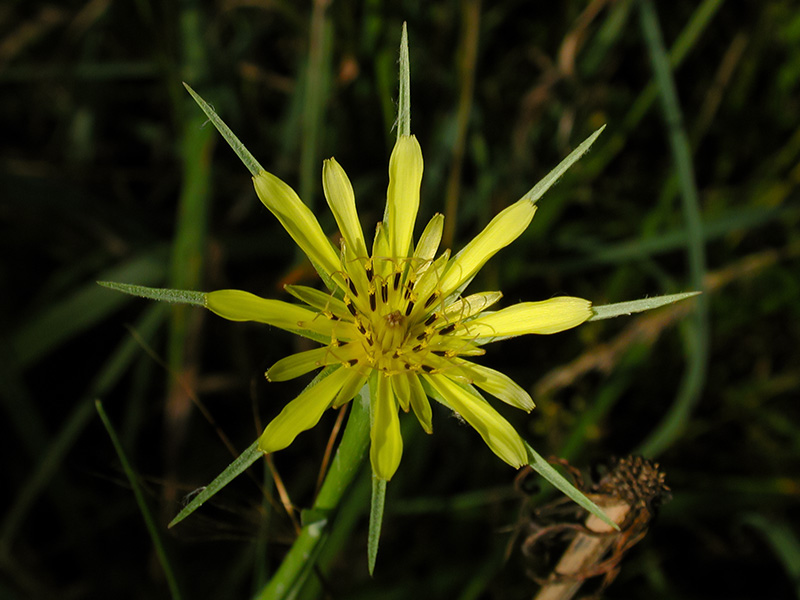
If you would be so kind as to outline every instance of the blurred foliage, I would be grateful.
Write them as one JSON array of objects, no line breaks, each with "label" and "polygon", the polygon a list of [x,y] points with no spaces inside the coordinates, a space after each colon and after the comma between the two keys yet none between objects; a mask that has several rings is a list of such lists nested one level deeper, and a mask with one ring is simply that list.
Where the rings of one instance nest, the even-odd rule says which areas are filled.
[{"label": "blurred foliage", "polygon": [[[534,392],[538,407],[530,416],[505,413],[537,450],[586,466],[640,448],[680,399],[681,381],[693,366],[697,384],[676,431],[657,451],[673,493],[646,540],[632,551],[610,593],[625,598],[795,598],[800,486],[800,281],[798,277],[800,144],[800,5],[789,0],[673,2],[656,5],[684,120],[667,129],[635,0],[392,2],[113,2],[107,1],[9,2],[0,6],[0,289],[0,400],[4,490],[0,523],[0,596],[11,598],[161,598],[170,594],[128,479],[93,406],[99,397],[139,480],[137,488],[154,513],[178,587],[185,597],[245,598],[262,586],[292,540],[294,530],[266,470],[255,467],[175,530],[164,530],[186,496],[218,474],[304,382],[266,383],[265,368],[297,347],[293,336],[254,325],[226,323],[199,310],[177,313],[97,287],[98,279],[153,285],[180,284],[207,290],[232,287],[284,299],[283,282],[314,279],[275,220],[257,201],[247,172],[209,127],[180,84],[184,79],[208,100],[264,166],[303,192],[328,232],[334,229],[321,195],[321,160],[334,154],[352,179],[365,227],[371,229],[383,209],[396,94],[396,55],[402,21],[408,21],[411,57],[412,129],[421,142],[426,162],[421,222],[447,205],[454,250],[526,190],[601,123],[609,126],[596,147],[543,200],[529,232],[486,268],[473,288],[502,289],[509,302],[567,293],[606,303],[691,289],[687,249],[704,248],[708,357],[693,364],[696,321],[691,305],[595,324],[556,336],[510,340],[492,348],[485,359]],[[514,474],[455,419],[439,410],[430,438],[407,419],[404,464],[388,488],[384,531],[374,580],[367,577],[366,542],[369,477],[364,473],[347,498],[303,598],[527,598],[535,592],[517,552],[504,556],[525,499],[513,490]],[[273,459],[295,507],[310,507],[333,415]],[[689,139],[702,220],[699,235],[688,223],[668,136],[677,130]]]}]

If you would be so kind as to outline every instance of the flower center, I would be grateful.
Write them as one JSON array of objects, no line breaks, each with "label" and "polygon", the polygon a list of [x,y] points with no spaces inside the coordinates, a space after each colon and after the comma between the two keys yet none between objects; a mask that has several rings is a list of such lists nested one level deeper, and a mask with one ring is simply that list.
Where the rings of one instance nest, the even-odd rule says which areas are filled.
[{"label": "flower center", "polygon": [[363,352],[363,360],[359,359],[358,364],[363,369],[374,368],[390,375],[412,371],[432,372],[435,368],[431,363],[433,358],[445,356],[445,351],[438,342],[444,341],[440,334],[445,334],[453,329],[445,330],[448,321],[439,317],[441,292],[438,288],[438,276],[431,261],[418,266],[410,265],[404,269],[388,259],[376,264],[370,258],[365,265],[359,263],[360,270],[347,270],[347,286],[344,302],[352,316],[360,337],[359,343]]}]

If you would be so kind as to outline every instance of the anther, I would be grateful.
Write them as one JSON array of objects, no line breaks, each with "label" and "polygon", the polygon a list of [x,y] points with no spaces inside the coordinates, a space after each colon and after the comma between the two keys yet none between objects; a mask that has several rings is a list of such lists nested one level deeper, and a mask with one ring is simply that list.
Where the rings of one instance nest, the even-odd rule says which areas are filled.
[{"label": "anther", "polygon": [[438,317],[437,313],[432,313],[426,320],[424,323],[425,326],[430,326]]},{"label": "anther", "polygon": [[395,291],[397,291],[399,287],[401,276],[401,272],[396,272],[394,275],[393,283],[393,287]]},{"label": "anther", "polygon": [[361,321],[359,319],[356,324],[358,331],[363,335],[367,334],[366,333],[366,329]]},{"label": "anther", "polygon": [[436,301],[440,294],[438,290],[432,294],[426,301],[424,307],[426,309]]},{"label": "anther", "polygon": [[428,333],[424,332],[415,337],[418,340],[422,340],[426,338]]},{"label": "anther", "polygon": [[432,373],[435,369],[435,368],[424,364],[420,366],[422,370],[427,373]]},{"label": "anther", "polygon": [[371,289],[369,293],[369,297],[370,309],[374,312],[376,309],[376,300],[375,291]]},{"label": "anther", "polygon": [[353,305],[349,298],[350,297],[345,296],[345,304],[348,310],[351,314],[354,318],[357,314],[356,308]]},{"label": "anther", "polygon": [[419,344],[412,348],[412,352],[416,352],[421,351],[423,347],[422,344]]},{"label": "anther", "polygon": [[347,360],[347,364],[352,367],[358,364],[358,359],[354,359]]},{"label": "anther", "polygon": [[384,282],[381,287],[381,291],[382,299],[384,304],[388,303],[388,290],[386,282]]},{"label": "anther", "polygon": [[452,332],[456,327],[456,323],[451,323],[437,332],[441,335],[446,335]]},{"label": "anther", "polygon": [[413,310],[414,306],[414,302],[411,300],[409,300],[405,313],[406,316],[409,316]]},{"label": "anther", "polygon": [[373,280],[374,272],[372,261],[371,259],[370,259],[367,264],[366,269],[365,269],[368,281],[370,282]]},{"label": "anther", "polygon": [[353,296],[353,297],[357,298],[358,297],[358,293],[356,288],[352,280],[348,278],[348,286]]}]

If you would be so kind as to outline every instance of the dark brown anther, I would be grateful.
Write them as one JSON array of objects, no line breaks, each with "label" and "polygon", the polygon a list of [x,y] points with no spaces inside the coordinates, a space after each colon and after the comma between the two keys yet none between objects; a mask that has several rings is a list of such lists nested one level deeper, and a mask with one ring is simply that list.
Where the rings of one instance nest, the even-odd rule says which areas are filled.
[{"label": "dark brown anther", "polygon": [[424,332],[415,337],[418,340],[422,340],[426,338],[427,336],[428,335]]},{"label": "dark brown anther", "polygon": [[440,293],[439,291],[435,291],[426,301],[424,307],[426,309],[432,305],[436,300],[439,297]]},{"label": "dark brown anther", "polygon": [[398,350],[395,350],[392,355],[393,360],[394,359],[398,359],[400,355]]},{"label": "dark brown anther", "polygon": [[357,298],[358,297],[358,293],[356,288],[352,280],[348,278],[348,286],[353,296],[353,297]]},{"label": "dark brown anther", "polygon": [[398,272],[394,274],[393,283],[393,287],[396,292],[399,288],[399,286],[401,278],[401,274],[402,273]]},{"label": "dark brown anther", "polygon": [[374,270],[372,265],[372,261],[370,260],[367,265],[366,269],[365,269],[368,281],[370,282],[373,280],[374,274]]},{"label": "dark brown anther", "polygon": [[414,302],[410,300],[409,301],[405,312],[405,316],[409,316],[413,310],[414,306]]},{"label": "dark brown anther", "polygon": [[370,290],[369,294],[369,298],[370,308],[373,312],[376,310],[376,297],[375,292],[374,290]]},{"label": "dark brown anther", "polygon": [[354,318],[357,314],[356,308],[353,306],[352,302],[346,295],[345,298],[345,304],[348,310],[351,314]]},{"label": "dark brown anther", "polygon": [[420,344],[412,348],[412,352],[417,352],[421,350],[422,350],[423,346]]},{"label": "dark brown anther", "polygon": [[425,326],[430,326],[438,317],[437,313],[432,313],[426,320],[424,323]]},{"label": "dark brown anther", "polygon": [[405,286],[404,295],[404,299],[406,300],[410,299],[413,286],[413,284],[410,280]]},{"label": "dark brown anther", "polygon": [[358,364],[358,359],[351,359],[347,361],[347,364],[352,367]]},{"label": "dark brown anther", "polygon": [[456,324],[454,323],[450,323],[452,324],[446,326],[437,332],[441,335],[446,335],[450,333],[456,328]]},{"label": "dark brown anther", "polygon": [[367,334],[366,333],[366,329],[361,321],[357,321],[356,325],[359,332],[363,335]]},{"label": "dark brown anther", "polygon": [[384,304],[388,303],[388,290],[386,282],[384,282],[381,287],[381,291],[382,299]]},{"label": "dark brown anther", "polygon": [[422,370],[427,373],[432,373],[435,369],[435,368],[424,364],[420,366]]},{"label": "dark brown anther", "polygon": [[446,356],[446,352],[442,350],[434,350],[430,352],[435,355],[440,357],[444,357]]},{"label": "dark brown anther", "polygon": [[366,334],[365,337],[366,341],[371,347],[374,343],[371,334]]}]

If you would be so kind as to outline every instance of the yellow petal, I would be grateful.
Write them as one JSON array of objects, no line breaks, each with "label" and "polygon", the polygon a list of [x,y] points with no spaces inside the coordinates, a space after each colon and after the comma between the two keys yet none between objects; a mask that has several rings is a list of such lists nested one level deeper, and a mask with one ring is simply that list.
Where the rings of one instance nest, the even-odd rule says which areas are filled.
[{"label": "yellow petal", "polygon": [[502,401],[517,408],[529,412],[536,406],[529,394],[509,377],[503,373],[487,367],[459,359],[453,359],[456,363],[477,375],[474,380],[475,385]]},{"label": "yellow petal", "polygon": [[338,408],[353,399],[365,384],[367,380],[367,377],[362,375],[356,369],[348,369],[350,374],[342,386],[331,406],[333,409]]},{"label": "yellow petal", "polygon": [[410,399],[410,405],[415,415],[426,433],[432,434],[432,410],[427,396],[417,375],[412,373],[409,377],[409,386],[411,394]]},{"label": "yellow petal", "polygon": [[328,345],[332,339],[351,341],[360,335],[353,324],[340,321],[336,321],[302,307],[281,301],[262,298],[250,293],[238,290],[219,290],[206,294],[206,308],[224,318],[234,321],[253,321],[269,324]]},{"label": "yellow petal", "polygon": [[321,312],[329,312],[339,318],[350,318],[350,314],[342,301],[334,297],[330,294],[310,287],[299,285],[287,285],[283,288],[293,296],[298,299]]},{"label": "yellow petal", "polygon": [[302,202],[293,189],[277,177],[264,171],[252,178],[259,199],[278,219],[289,234],[318,270],[322,269],[328,276],[332,276],[340,267],[337,254],[330,242],[323,232],[316,218],[309,208]]},{"label": "yellow petal", "polygon": [[324,194],[346,244],[356,256],[364,259],[368,257],[363,233],[356,208],[354,192],[351,183],[344,170],[335,159],[333,158],[324,161],[323,172],[323,186]]},{"label": "yellow petal", "polygon": [[390,159],[389,168],[389,185],[387,195],[387,214],[390,233],[390,248],[393,257],[403,257],[408,256],[418,209],[423,168],[423,160],[420,146],[415,136],[400,135],[398,138]]},{"label": "yellow petal", "polygon": [[298,377],[324,365],[326,358],[330,352],[330,348],[326,346],[290,355],[276,362],[266,373],[266,378],[270,381],[276,382],[281,381],[286,381]]},{"label": "yellow petal", "polygon": [[460,321],[476,315],[497,302],[502,298],[502,292],[484,292],[471,295],[460,299],[448,305],[443,312],[448,321]]},{"label": "yellow petal", "polygon": [[298,434],[315,426],[323,413],[329,406],[346,381],[351,371],[344,368],[339,368],[315,384],[309,386],[298,396],[286,405],[277,417],[271,421],[259,439],[259,449],[267,453],[277,451],[287,447],[292,443]]},{"label": "yellow petal", "polygon": [[592,317],[591,304],[588,300],[574,297],[557,297],[545,301],[520,303],[496,312],[486,313],[466,323],[457,331],[457,335],[465,335],[485,343],[496,340],[526,334],[551,334],[575,327]]},{"label": "yellow petal", "polygon": [[412,266],[418,269],[418,272],[422,272],[424,263],[428,263],[432,261],[435,256],[442,238],[444,218],[442,214],[437,213],[431,219],[425,228],[414,251],[414,255],[415,260]]},{"label": "yellow petal", "polygon": [[442,292],[446,296],[468,282],[492,256],[518,238],[525,230],[531,221],[537,207],[527,200],[520,200],[494,217],[484,230],[463,248],[452,260],[442,280],[441,285]]},{"label": "yellow petal", "polygon": [[390,377],[395,398],[402,409],[406,412],[408,412],[410,405],[410,396],[411,396],[409,380],[410,376],[402,373]]},{"label": "yellow petal", "polygon": [[520,437],[510,424],[498,413],[470,386],[462,386],[441,375],[423,375],[423,379],[431,386],[436,396],[440,396],[444,403],[466,420],[481,436],[493,452],[503,460],[512,466],[518,468],[527,462],[527,454],[523,443]]},{"label": "yellow petal", "polygon": [[402,456],[403,444],[399,426],[398,407],[392,391],[391,383],[388,377],[378,374],[377,379],[377,392],[371,403],[371,437],[370,456],[373,473],[378,479],[389,480],[397,470]]}]

